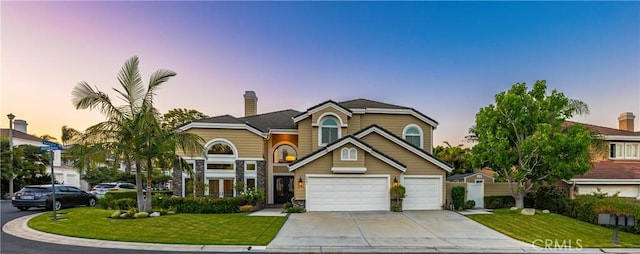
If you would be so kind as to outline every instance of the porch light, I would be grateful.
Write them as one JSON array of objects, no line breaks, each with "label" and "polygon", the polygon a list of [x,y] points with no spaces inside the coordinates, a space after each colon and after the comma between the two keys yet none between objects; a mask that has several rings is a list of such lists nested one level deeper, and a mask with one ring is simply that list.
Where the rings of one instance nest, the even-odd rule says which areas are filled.
[{"label": "porch light", "polygon": [[397,177],[394,177],[393,183],[393,187],[397,187],[399,184],[398,179],[397,181]]},{"label": "porch light", "polygon": [[285,161],[289,162],[294,161],[296,160],[296,156],[292,155],[288,155],[285,157]]},{"label": "porch light", "polygon": [[304,183],[303,179],[300,177],[299,176],[298,185],[300,187],[302,187]]}]

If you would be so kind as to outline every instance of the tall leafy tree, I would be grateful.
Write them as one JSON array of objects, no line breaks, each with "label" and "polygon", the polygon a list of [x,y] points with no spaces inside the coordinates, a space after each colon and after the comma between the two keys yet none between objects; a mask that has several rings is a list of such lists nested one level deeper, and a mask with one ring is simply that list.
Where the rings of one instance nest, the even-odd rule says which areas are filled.
[{"label": "tall leafy tree", "polygon": [[[14,182],[17,189],[30,184],[44,184],[51,183],[48,165],[50,165],[50,160],[49,153],[45,151],[41,151],[38,146],[25,145],[21,145],[14,147],[13,152],[14,156],[12,162],[10,160],[9,140],[3,137],[0,141],[0,170],[2,182],[2,194],[8,193],[8,183],[13,176],[15,176]],[[13,163],[13,167],[9,167],[9,163]]]},{"label": "tall leafy tree", "polygon": [[546,81],[537,81],[529,91],[525,83],[517,83],[508,90],[497,94],[494,103],[481,109],[476,115],[475,126],[472,130],[474,135],[477,139],[477,143],[472,150],[472,161],[476,167],[487,166],[493,169],[509,183],[512,195],[516,202],[516,207],[520,208],[524,206],[523,197],[535,184],[554,179],[568,179],[576,175],[586,173],[591,167],[589,159],[589,148],[593,138],[590,132],[579,124],[567,126],[563,122],[577,114],[588,113],[588,107],[583,102],[567,98],[563,93],[553,90],[548,95]]},{"label": "tall leafy tree", "polygon": [[209,116],[198,111],[193,109],[180,108],[176,108],[170,110],[162,116],[162,125],[164,128],[173,129],[181,125],[194,120],[209,117]]},{"label": "tall leafy tree", "polygon": [[[150,201],[146,205],[143,198],[142,179],[142,171],[146,169],[148,176],[152,175],[154,159],[170,150],[174,151],[178,148],[187,148],[199,145],[179,143],[191,140],[198,140],[196,136],[192,134],[171,132],[163,130],[160,126],[159,114],[153,104],[154,95],[161,85],[177,74],[173,71],[160,69],[152,74],[149,83],[145,86],[139,73],[139,61],[136,55],[125,62],[117,77],[121,89],[112,89],[117,93],[124,104],[120,105],[114,104],[108,94],[93,88],[87,83],[82,81],[72,90],[73,104],[77,109],[98,109],[105,116],[106,120],[90,127],[86,130],[82,138],[83,142],[101,145],[104,149],[108,149],[115,157],[122,158],[129,171],[132,165],[136,164],[136,178],[138,210],[151,211]],[[151,193],[151,185],[147,184],[147,193]],[[179,138],[185,136],[191,136],[191,138]]]}]

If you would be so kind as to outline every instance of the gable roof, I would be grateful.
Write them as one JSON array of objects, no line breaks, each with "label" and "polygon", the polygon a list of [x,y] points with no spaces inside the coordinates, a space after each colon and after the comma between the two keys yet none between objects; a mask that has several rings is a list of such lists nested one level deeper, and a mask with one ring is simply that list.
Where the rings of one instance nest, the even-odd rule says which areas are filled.
[{"label": "gable roof", "polygon": [[254,126],[262,131],[266,133],[273,129],[297,129],[297,127],[293,120],[293,117],[300,114],[301,112],[292,109],[288,109],[279,111],[261,114],[256,115],[247,117],[237,118],[240,120],[248,123]]},{"label": "gable roof", "polygon": [[[44,140],[42,139],[37,137],[23,132],[15,129],[13,129],[13,137],[16,138],[21,139],[34,141],[38,142],[42,142]],[[0,129],[0,136],[9,138],[9,129],[2,128],[4,129]]]},{"label": "gable roof", "polygon": [[327,107],[333,107],[350,117],[353,114],[364,114],[368,113],[377,114],[396,114],[411,115],[430,125],[435,129],[439,125],[437,121],[412,108],[392,104],[360,98],[341,102],[337,102],[330,100],[325,101],[310,108],[306,111],[294,117],[294,122],[296,123]]},{"label": "gable roof", "polygon": [[576,124],[580,124],[586,128],[598,134],[604,135],[606,140],[635,140],[640,141],[640,132],[636,132],[623,130],[595,125],[577,122],[569,121],[565,121],[564,124],[566,126],[571,126]]},{"label": "gable roof", "polygon": [[443,169],[448,172],[452,172],[453,168],[447,163],[443,161],[422,149],[418,148],[411,144],[407,141],[399,137],[387,130],[375,124],[374,124],[353,134],[356,138],[362,138],[372,133],[376,133],[389,140],[410,151],[426,160]]},{"label": "gable roof", "polygon": [[262,137],[267,137],[261,130],[250,124],[246,122],[227,114],[228,115],[224,115],[206,118],[198,119],[186,123],[177,127],[178,130],[185,131],[194,128],[224,129],[244,129]]},{"label": "gable roof", "polygon": [[407,171],[406,170],[406,166],[400,162],[388,156],[369,145],[357,138],[352,135],[348,135],[329,144],[323,148],[319,149],[312,153],[288,165],[289,171],[293,171],[331,152],[336,149],[341,147],[346,144],[352,144],[356,146],[375,157],[395,168],[403,172]]},{"label": "gable roof", "polygon": [[470,173],[457,174],[449,176],[445,179],[450,180],[462,180],[469,177],[480,174],[481,175],[492,178],[493,179],[494,177],[483,172],[474,172]]}]

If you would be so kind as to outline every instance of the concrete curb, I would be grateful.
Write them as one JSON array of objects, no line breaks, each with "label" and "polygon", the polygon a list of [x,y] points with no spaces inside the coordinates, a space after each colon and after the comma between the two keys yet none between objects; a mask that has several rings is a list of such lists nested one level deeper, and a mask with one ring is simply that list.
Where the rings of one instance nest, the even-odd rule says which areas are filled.
[{"label": "concrete curb", "polygon": [[208,245],[162,244],[153,243],[125,242],[78,238],[51,234],[31,229],[27,224],[30,219],[40,214],[40,213],[17,218],[6,223],[1,229],[6,233],[18,237],[30,240],[42,242],[84,247],[160,251],[189,252],[268,252],[301,253],[418,253],[640,253],[640,249],[620,248],[609,248],[559,249],[559,250],[536,248],[507,248],[495,249],[473,248],[429,247],[412,247],[404,246],[382,247],[360,247],[338,246],[312,246],[308,247],[270,246]]}]

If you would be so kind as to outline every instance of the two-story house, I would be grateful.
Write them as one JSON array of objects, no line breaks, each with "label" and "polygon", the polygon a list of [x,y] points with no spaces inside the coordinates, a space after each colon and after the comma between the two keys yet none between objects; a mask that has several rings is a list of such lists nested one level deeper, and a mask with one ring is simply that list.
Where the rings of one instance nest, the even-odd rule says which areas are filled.
[{"label": "two-story house", "polygon": [[630,111],[622,114],[618,117],[619,125],[618,129],[587,124],[582,124],[593,132],[599,134],[606,144],[608,151],[606,154],[599,156],[592,162],[593,168],[583,175],[575,177],[565,182],[574,188],[569,189],[576,194],[588,194],[600,191],[612,195],[616,193],[622,197],[634,197],[640,199],[640,132],[634,131],[634,124],[635,116]]},{"label": "two-story house", "polygon": [[403,203],[404,210],[441,209],[446,202],[445,187],[446,173],[452,170],[450,166],[432,155],[433,132],[439,123],[413,108],[364,99],[336,102],[331,100],[320,103],[302,112],[291,109],[261,114],[257,114],[257,97],[254,91],[248,91],[244,94],[245,104],[245,117],[235,117],[227,115],[196,120],[178,127],[183,131],[197,134],[206,141],[205,150],[206,157],[182,157],[191,164],[191,173],[173,170],[173,193],[184,195],[189,193],[219,197],[240,195],[239,191],[257,187],[265,192],[268,204],[289,202],[293,198],[311,211],[347,211],[390,210],[389,191],[393,185],[401,184],[406,187],[407,195]]},{"label": "two-story house", "polygon": [[[81,181],[79,172],[71,165],[66,164],[62,162],[61,150],[54,150],[54,159],[53,157],[54,173],[55,179],[60,183],[80,188],[86,189],[86,185]],[[14,147],[22,145],[40,146],[44,146],[41,138],[28,134],[27,129],[28,123],[24,120],[19,120],[17,119],[14,121],[13,138],[12,142]],[[0,136],[9,138],[9,129],[2,128],[0,132]],[[47,172],[49,173],[49,167],[47,167]]]}]

